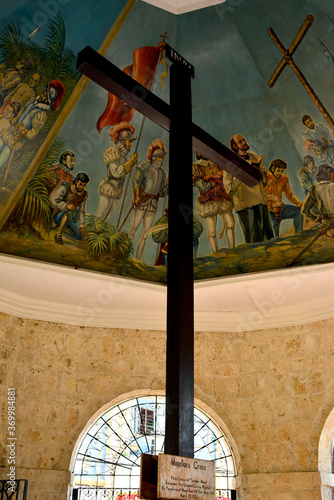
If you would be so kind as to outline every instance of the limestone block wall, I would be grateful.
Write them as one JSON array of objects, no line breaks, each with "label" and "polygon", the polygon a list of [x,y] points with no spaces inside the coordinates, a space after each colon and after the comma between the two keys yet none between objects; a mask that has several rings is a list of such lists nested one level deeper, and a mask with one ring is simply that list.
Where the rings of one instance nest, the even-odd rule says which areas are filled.
[{"label": "limestone block wall", "polygon": [[244,499],[300,500],[321,498],[320,477],[318,470],[318,445],[324,424],[334,405],[333,362],[334,350],[333,319],[303,326],[265,331],[223,334],[206,332],[197,333],[196,354],[196,380],[197,396],[202,399],[220,415],[234,437],[241,457]]},{"label": "limestone block wall", "polygon": [[[196,333],[195,396],[208,405],[222,419],[234,440],[236,456],[240,458],[240,499],[321,500],[321,483],[318,468],[318,444],[325,422],[334,407],[334,319],[298,327],[251,332],[218,333],[206,332]],[[80,327],[22,319],[0,314],[1,358],[0,371],[2,420],[0,460],[1,478],[7,478],[8,471],[7,389],[12,386],[16,392],[16,477],[29,479],[29,500],[65,500],[70,477],[69,468],[71,454],[80,433],[94,413],[110,401],[128,392],[142,389],[163,390],[165,383],[165,332]],[[326,494],[330,495],[330,488],[325,487]]]}]

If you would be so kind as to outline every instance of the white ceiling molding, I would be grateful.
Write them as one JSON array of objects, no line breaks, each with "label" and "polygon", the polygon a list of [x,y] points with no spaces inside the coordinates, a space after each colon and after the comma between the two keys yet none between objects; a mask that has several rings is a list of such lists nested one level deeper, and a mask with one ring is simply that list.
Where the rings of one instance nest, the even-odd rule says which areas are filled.
[{"label": "white ceiling molding", "polygon": [[[167,293],[165,286],[110,276],[12,257],[0,255],[0,312],[18,317],[81,326],[149,330],[165,330]],[[299,325],[322,320],[334,317],[334,264],[302,267],[255,274],[243,275],[195,283],[195,331],[233,332],[258,330]]]},{"label": "white ceiling molding", "polygon": [[208,7],[211,7],[223,3],[227,0],[141,0],[159,8],[167,11],[177,15]]}]

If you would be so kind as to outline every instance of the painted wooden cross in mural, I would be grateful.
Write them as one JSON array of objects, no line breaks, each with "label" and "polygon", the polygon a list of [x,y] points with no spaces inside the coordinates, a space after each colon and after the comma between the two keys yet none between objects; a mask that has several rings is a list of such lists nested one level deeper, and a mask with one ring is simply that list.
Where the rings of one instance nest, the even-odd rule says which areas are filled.
[{"label": "painted wooden cross in mural", "polygon": [[165,454],[193,457],[194,451],[194,320],[193,269],[192,152],[193,148],[231,174],[250,186],[255,186],[259,181],[259,174],[256,168],[243,160],[222,144],[192,122],[191,79],[194,75],[194,69],[186,60],[170,47],[166,45],[166,55],[173,63],[170,69],[170,106],[111,63],[91,48],[87,47],[79,53],[77,67],[83,73],[104,88],[165,129],[170,132],[169,151],[168,265],[167,276],[167,342],[166,365],[166,419]]},{"label": "painted wooden cross in mural", "polygon": [[269,28],[268,33],[282,54],[284,56],[267,84],[272,87],[285,67],[289,65],[295,73],[304,87],[319,110],[334,132],[334,121],[325,107],[318,97],[309,83],[292,58],[293,55],[305,36],[315,19],[313,15],[308,15],[288,50],[284,47],[272,28]]}]

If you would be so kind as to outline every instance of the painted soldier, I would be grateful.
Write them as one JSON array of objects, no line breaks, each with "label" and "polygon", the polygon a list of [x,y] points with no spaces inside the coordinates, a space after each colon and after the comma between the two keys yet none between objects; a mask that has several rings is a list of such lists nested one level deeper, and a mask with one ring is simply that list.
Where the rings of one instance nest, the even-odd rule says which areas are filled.
[{"label": "painted soldier", "polygon": [[65,94],[65,86],[60,80],[52,80],[45,88],[43,92],[28,104],[20,116],[18,122],[22,136],[26,137],[29,139],[33,139],[44,126],[51,111],[58,111]]},{"label": "painted soldier", "polygon": [[138,162],[138,153],[134,153],[128,161],[127,157],[136,138],[134,135],[135,129],[129,122],[121,122],[110,128],[109,132],[111,140],[114,144],[106,149],[104,153],[104,161],[107,166],[107,175],[100,183],[98,189],[99,189],[100,197],[96,215],[104,221],[108,221],[115,211],[122,194],[125,177],[129,174],[131,170]]},{"label": "painted soldier", "polygon": [[167,154],[163,140],[155,139],[149,147],[147,153],[147,161],[141,161],[136,169],[133,182],[134,194],[134,206],[131,227],[128,235],[133,242],[138,228],[142,222],[142,232],[137,245],[136,258],[141,259],[146,241],[145,234],[152,227],[158,207],[159,198],[166,196],[166,174],[162,167],[163,161]]}]

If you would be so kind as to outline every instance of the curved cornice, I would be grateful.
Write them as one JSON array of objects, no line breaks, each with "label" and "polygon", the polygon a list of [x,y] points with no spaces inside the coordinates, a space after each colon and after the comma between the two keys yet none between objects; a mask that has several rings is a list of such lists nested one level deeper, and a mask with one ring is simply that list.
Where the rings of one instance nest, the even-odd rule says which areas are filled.
[{"label": "curved cornice", "polygon": [[[165,330],[166,320],[166,287],[158,285],[110,276],[0,255],[0,309],[3,313],[19,317],[82,326],[132,329]],[[334,264],[326,264],[317,266],[313,266],[225,278],[211,281],[195,283],[195,331],[214,331],[231,332],[257,330],[298,325],[327,319],[334,317]]]}]

